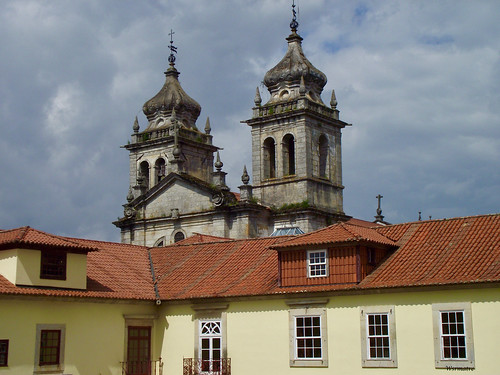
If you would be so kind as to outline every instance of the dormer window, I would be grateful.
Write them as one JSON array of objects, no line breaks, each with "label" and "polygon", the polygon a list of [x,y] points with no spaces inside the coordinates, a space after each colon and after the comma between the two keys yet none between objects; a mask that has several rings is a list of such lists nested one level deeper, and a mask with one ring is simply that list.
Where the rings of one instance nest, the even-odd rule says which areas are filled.
[{"label": "dormer window", "polygon": [[308,273],[308,277],[324,277],[328,276],[328,259],[326,250],[318,250],[316,251],[308,251],[307,254]]},{"label": "dormer window", "polygon": [[42,252],[41,256],[41,260],[40,279],[66,280],[66,272],[67,254],[64,252],[58,252],[50,253]]}]

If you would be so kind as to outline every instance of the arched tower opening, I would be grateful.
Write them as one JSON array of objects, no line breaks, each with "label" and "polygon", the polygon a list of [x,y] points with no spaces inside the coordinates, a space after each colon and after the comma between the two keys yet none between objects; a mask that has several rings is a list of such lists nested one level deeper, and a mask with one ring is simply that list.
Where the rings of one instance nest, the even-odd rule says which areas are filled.
[{"label": "arched tower opening", "polygon": [[162,158],[160,158],[156,160],[155,165],[155,184],[157,184],[164,178],[166,173],[165,170],[165,160]]},{"label": "arched tower opening", "polygon": [[283,137],[282,143],[283,155],[283,176],[291,175],[295,175],[295,140],[293,134],[288,134]]},{"label": "arched tower opening", "polygon": [[264,178],[267,179],[276,177],[276,151],[275,140],[271,137],[265,139],[263,146],[264,160]]},{"label": "arched tower opening", "polygon": [[328,178],[328,152],[329,146],[327,137],[323,134],[319,137],[319,176],[323,178]]},{"label": "arched tower opening", "polygon": [[139,170],[139,175],[138,177],[142,179],[142,185],[149,189],[150,185],[149,180],[150,182],[149,175],[149,168],[150,170],[149,164],[147,161],[143,161],[140,163]]}]

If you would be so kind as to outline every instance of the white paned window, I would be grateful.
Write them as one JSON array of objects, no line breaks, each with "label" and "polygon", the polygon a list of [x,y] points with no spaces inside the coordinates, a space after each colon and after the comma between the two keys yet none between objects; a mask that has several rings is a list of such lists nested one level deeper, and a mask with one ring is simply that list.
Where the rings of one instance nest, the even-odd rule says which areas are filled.
[{"label": "white paned window", "polygon": [[451,369],[459,368],[473,369],[475,366],[472,327],[471,307],[469,303],[448,303],[444,304],[436,304],[432,305],[433,311],[434,344],[435,358],[435,367]]},{"label": "white paned window", "polygon": [[199,336],[200,340],[199,347],[199,357],[201,360],[201,371],[210,373],[215,372],[219,372],[221,369],[222,347],[222,339],[221,320],[210,320],[206,321],[200,320],[200,329]]},{"label": "white paned window", "polygon": [[360,320],[361,324],[362,358],[362,367],[397,367],[396,344],[395,319],[394,312],[394,306],[368,306],[360,308],[361,314]]},{"label": "white paned window", "polygon": [[368,355],[368,359],[388,359],[391,357],[390,352],[389,322],[388,313],[378,313],[376,314],[366,314],[367,324],[367,333]]},{"label": "white paned window", "polygon": [[306,307],[308,308],[295,308],[291,310],[289,314],[290,332],[290,366],[295,367],[328,367],[328,361],[327,335],[326,320],[326,308]]},{"label": "white paned window", "polygon": [[323,277],[328,276],[328,265],[327,250],[320,250],[316,251],[307,251],[308,273],[308,277]]},{"label": "white paned window", "polygon": [[465,326],[464,317],[464,311],[440,311],[441,319],[441,358],[446,360],[463,359],[467,359]]},{"label": "white paned window", "polygon": [[322,357],[321,323],[321,316],[299,316],[295,318],[295,328],[296,334],[295,338],[296,342],[296,359],[321,359]]}]

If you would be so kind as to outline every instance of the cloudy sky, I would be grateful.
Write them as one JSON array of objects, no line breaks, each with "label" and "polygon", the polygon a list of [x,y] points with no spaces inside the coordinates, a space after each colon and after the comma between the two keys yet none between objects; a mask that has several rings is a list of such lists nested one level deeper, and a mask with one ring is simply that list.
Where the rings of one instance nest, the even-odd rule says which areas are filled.
[{"label": "cloudy sky", "polygon": [[[141,106],[163,86],[168,53],[169,31],[173,28],[181,85],[203,108],[197,125],[202,127],[209,115],[215,144],[225,149],[220,153],[231,188],[236,191],[244,163],[250,168],[250,129],[239,121],[249,119],[255,91],[265,73],[284,56],[291,15],[291,0],[215,1],[187,0],[142,1],[122,0],[46,1],[2,0],[0,10],[0,126],[0,228],[5,229],[27,225],[56,234],[119,241],[119,231],[110,223],[121,215],[128,188],[128,152],[119,147],[128,142],[136,114],[143,129],[147,123]],[[303,47],[308,59],[329,78],[322,99],[328,103],[332,88],[336,91],[342,121],[354,124],[343,131],[344,210],[348,215],[373,221],[379,192],[384,196],[382,207],[386,220],[394,223],[417,220],[419,210],[424,218],[441,218],[500,212],[500,1],[299,0],[299,34],[304,38]]]}]

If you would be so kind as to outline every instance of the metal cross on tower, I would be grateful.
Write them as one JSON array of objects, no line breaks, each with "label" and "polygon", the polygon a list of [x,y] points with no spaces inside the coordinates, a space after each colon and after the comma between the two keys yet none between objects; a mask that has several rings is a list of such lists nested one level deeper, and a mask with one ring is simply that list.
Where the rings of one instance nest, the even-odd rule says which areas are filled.
[{"label": "metal cross on tower", "polygon": [[292,16],[293,14],[292,20],[290,23],[290,27],[292,31],[292,32],[296,32],[299,24],[298,23],[296,17],[295,5],[295,1],[293,0],[292,3]]},{"label": "metal cross on tower", "polygon": [[177,46],[176,48],[173,44],[173,35],[176,33],[171,29],[170,33],[167,35],[170,35],[170,45],[167,47],[169,48],[171,52],[168,58],[168,60],[171,66],[174,66],[176,58],[174,54],[175,53],[177,53]]}]

